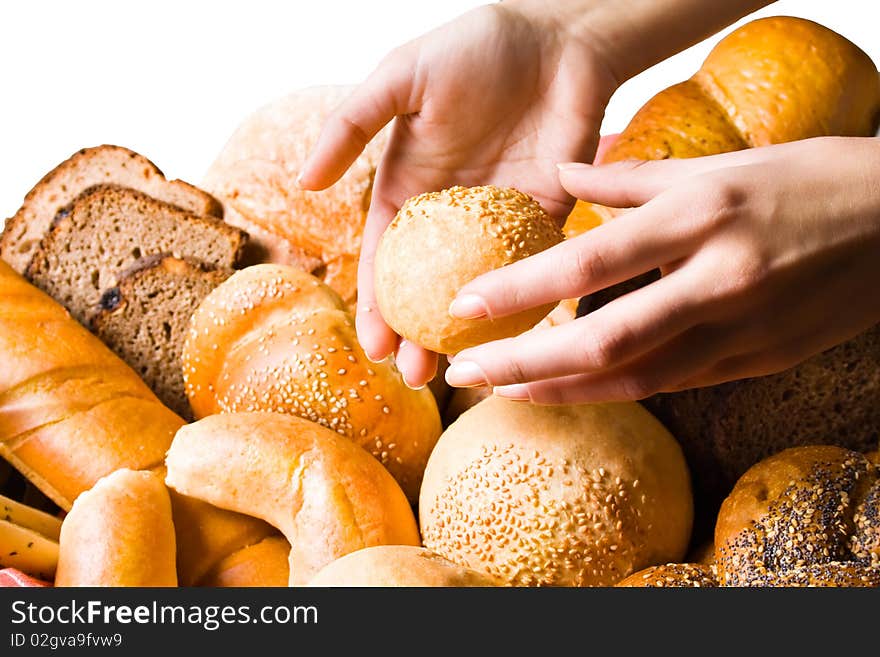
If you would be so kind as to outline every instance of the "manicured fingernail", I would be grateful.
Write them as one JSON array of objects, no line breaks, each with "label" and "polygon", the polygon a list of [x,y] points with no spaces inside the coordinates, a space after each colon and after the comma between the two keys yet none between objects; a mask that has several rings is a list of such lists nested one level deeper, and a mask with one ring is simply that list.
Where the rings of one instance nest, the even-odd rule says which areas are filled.
[{"label": "manicured fingernail", "polygon": [[482,297],[474,294],[463,294],[455,298],[450,305],[448,311],[451,316],[462,319],[477,319],[487,316],[487,311],[485,302]]},{"label": "manicured fingernail", "polygon": [[590,164],[579,162],[566,162],[562,163],[557,163],[557,168],[561,171],[565,170],[580,169],[589,168],[592,166]]},{"label": "manicured fingernail", "polygon": [[365,356],[370,362],[376,364],[384,362],[388,357],[388,355],[380,356],[372,354],[368,350],[364,349]]},{"label": "manicured fingernail", "polygon": [[450,365],[445,374],[445,378],[448,384],[457,387],[475,387],[484,385],[488,385],[488,380],[485,374],[476,362],[469,361],[456,361]]},{"label": "manicured fingernail", "polygon": [[516,401],[529,401],[530,397],[528,393],[528,386],[525,384],[511,384],[509,385],[493,387],[493,394],[499,397]]},{"label": "manicured fingernail", "polygon": [[403,381],[407,387],[413,390],[421,390],[425,388],[427,384],[415,385],[409,383],[404,374],[403,378]]}]

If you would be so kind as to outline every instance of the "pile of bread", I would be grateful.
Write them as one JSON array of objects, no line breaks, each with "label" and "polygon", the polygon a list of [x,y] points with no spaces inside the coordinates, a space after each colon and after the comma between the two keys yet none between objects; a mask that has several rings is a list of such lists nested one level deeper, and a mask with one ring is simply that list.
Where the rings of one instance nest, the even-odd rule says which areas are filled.
[{"label": "pile of bread", "polygon": [[[423,390],[409,389],[391,359],[373,364],[358,345],[352,315],[357,257],[373,177],[386,137],[380,135],[336,186],[320,194],[299,190],[294,181],[323,121],[346,90],[322,88],[301,92],[258,111],[230,139],[199,188],[166,178],[147,158],[115,145],[82,150],[37,183],[0,237],[0,473],[4,511],[0,524],[0,584],[75,586],[605,586],[880,585],[880,456],[875,450],[880,427],[880,332],[873,330],[782,374],[633,402],[549,407],[503,400],[475,390],[450,392],[440,378]],[[871,59],[846,39],[810,21],[781,17],[751,22],[722,40],[692,79],[658,93],[635,117],[603,159],[690,157],[828,134],[873,136],[880,118],[880,77]],[[532,200],[517,192],[487,187],[434,193],[407,206],[398,219],[402,237],[382,257],[414,264],[383,286],[387,314],[422,323],[445,351],[457,349],[451,330],[487,339],[486,327],[455,326],[446,315],[426,322],[461,282],[448,277],[431,282],[432,260],[420,256],[446,237],[479,229],[497,241],[457,272],[463,279],[530,253],[519,234],[548,246],[562,237]],[[644,277],[589,299],[564,301],[532,329],[549,308],[504,330],[543,330],[646,282]],[[612,210],[578,203],[562,231],[567,239],[615,216]],[[480,216],[506,219],[480,228]]]}]

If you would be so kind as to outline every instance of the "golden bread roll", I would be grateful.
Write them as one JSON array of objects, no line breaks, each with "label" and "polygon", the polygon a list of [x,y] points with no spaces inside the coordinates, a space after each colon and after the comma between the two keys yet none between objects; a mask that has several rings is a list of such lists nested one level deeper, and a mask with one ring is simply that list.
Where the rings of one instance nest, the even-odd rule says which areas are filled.
[{"label": "golden bread roll", "polygon": [[175,557],[175,536],[169,495],[160,477],[151,472],[121,469],[100,479],[95,486],[78,497],[62,525],[58,566],[55,586],[113,586],[164,587],[177,585]]},{"label": "golden bread roll", "polygon": [[[47,295],[35,288],[5,263],[0,261],[0,386],[0,454],[64,510],[68,510],[79,494],[91,488],[100,478],[122,468],[137,470],[161,469],[172,438],[184,421],[159,401],[137,374]],[[223,557],[270,534],[273,529],[261,521],[210,508],[206,503],[171,495],[178,532],[180,584],[191,585]]]},{"label": "golden bread roll", "polygon": [[226,221],[247,231],[260,252],[253,254],[251,263],[270,262],[297,266],[322,278],[349,304],[356,298],[356,274],[363,228],[369,204],[373,178],[387,139],[387,130],[381,131],[338,182],[326,190],[315,192],[301,190],[295,181],[326,120],[335,107],[345,99],[352,88],[327,86],[304,89],[277,100],[255,112],[238,127],[206,174],[202,185],[224,203]]},{"label": "golden bread roll", "polygon": [[481,587],[502,586],[503,582],[488,575],[454,563],[422,547],[393,545],[384,545],[365,548],[341,557],[321,569],[309,582],[309,586],[318,587]]},{"label": "golden bread roll", "polygon": [[635,573],[618,582],[615,586],[619,587],[664,588],[717,587],[718,583],[713,567],[702,563],[670,563],[663,565],[650,567]]},{"label": "golden bread roll", "polygon": [[272,535],[253,545],[245,547],[222,560],[208,575],[199,582],[199,586],[216,587],[287,587],[289,580],[289,563],[290,545],[283,537]]},{"label": "golden bread roll", "polygon": [[478,276],[544,250],[562,241],[563,234],[557,225],[533,198],[519,191],[491,186],[469,187],[458,187],[422,194],[406,201],[383,234],[375,257],[375,284],[378,307],[384,320],[401,336],[432,351],[448,354],[488,341],[513,336],[533,327],[553,309],[553,303],[502,318],[456,319],[449,314],[449,306],[464,285]]},{"label": "golden bread roll", "polygon": [[613,584],[633,572],[646,566],[682,559],[688,544],[692,519],[692,503],[688,471],[676,440],[637,403],[554,406],[542,406],[489,397],[464,413],[442,435],[429,460],[418,504],[424,547],[459,564],[488,573],[514,585],[588,586]]},{"label": "golden bread roll", "polygon": [[[630,123],[601,156],[600,162],[696,157],[826,135],[874,136],[880,117],[880,77],[872,59],[845,37],[807,19],[779,16],[752,21],[730,33],[718,43],[692,78],[660,92],[635,114]],[[694,476],[695,486],[708,518],[739,477],[755,462],[788,447],[832,441],[860,452],[875,444],[880,426],[880,329],[876,328],[782,373],[680,392],[658,394],[643,403],[681,442]],[[653,272],[591,296],[590,311],[657,278]],[[610,210],[580,201],[572,215],[618,214],[619,210]]]},{"label": "golden bread roll", "polygon": [[419,537],[412,511],[401,489],[385,468],[353,442],[320,425],[294,416],[263,412],[213,415],[181,428],[176,435],[168,453],[166,483],[181,494],[201,499],[215,506],[261,518],[281,531],[290,544],[290,584],[304,584],[324,565],[345,554],[370,545],[392,544],[419,545]]},{"label": "golden bread roll", "polygon": [[370,363],[357,341],[353,320],[337,294],[314,277],[294,268],[277,265],[257,265],[237,272],[205,298],[192,317],[190,334],[184,346],[182,359],[185,387],[196,418],[222,412],[269,411],[299,416],[322,425],[355,442],[381,461],[400,483],[410,500],[415,502],[427,458],[440,433],[440,419],[435,401],[429,389],[414,390],[406,386],[393,362]]},{"label": "golden bread roll", "polygon": [[778,586],[811,585],[831,586],[876,585],[880,578],[880,478],[876,467],[864,455],[834,446],[808,446],[788,449],[756,464],[743,475],[722,505],[717,519],[715,538],[718,573],[721,584],[731,586]]}]

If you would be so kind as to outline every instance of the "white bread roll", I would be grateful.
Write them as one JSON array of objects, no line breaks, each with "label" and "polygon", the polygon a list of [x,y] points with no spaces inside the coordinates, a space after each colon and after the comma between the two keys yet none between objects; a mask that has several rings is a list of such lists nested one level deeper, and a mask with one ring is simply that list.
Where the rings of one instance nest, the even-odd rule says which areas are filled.
[{"label": "white bread roll", "polygon": [[78,496],[61,527],[59,557],[55,586],[169,587],[177,585],[175,557],[175,535],[169,494],[160,477],[152,472],[120,469],[100,479],[94,487]]},{"label": "white bread roll", "polygon": [[177,433],[168,452],[166,483],[181,494],[203,500],[214,506],[260,518],[279,529],[291,546],[289,582],[293,585],[304,584],[321,568],[338,557],[364,547],[385,544],[419,545],[419,538],[414,516],[403,492],[388,471],[359,446],[320,425],[294,416],[265,412],[213,415],[181,428]]},{"label": "white bread roll", "polygon": [[478,276],[544,250],[562,241],[562,231],[533,198],[517,190],[483,186],[468,188],[458,187],[422,194],[407,201],[382,236],[375,259],[375,281],[377,300],[382,317],[401,336],[432,351],[449,354],[487,341],[513,336],[533,327],[553,309],[554,304],[547,304],[502,318],[456,319],[449,314],[450,305],[464,285]]},{"label": "white bread roll", "polygon": [[318,587],[474,587],[501,586],[503,582],[486,574],[456,564],[424,548],[412,546],[376,546],[362,549],[344,556],[325,566],[310,581],[309,586]]}]

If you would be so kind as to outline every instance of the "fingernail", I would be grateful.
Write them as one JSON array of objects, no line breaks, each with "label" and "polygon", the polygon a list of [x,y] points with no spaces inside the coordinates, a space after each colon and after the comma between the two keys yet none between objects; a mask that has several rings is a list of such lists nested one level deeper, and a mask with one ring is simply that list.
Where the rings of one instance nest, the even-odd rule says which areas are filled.
[{"label": "fingernail", "polygon": [[370,362],[374,364],[378,364],[383,362],[387,359],[387,355],[381,357],[377,356],[373,356],[370,352],[365,349],[364,352],[366,357]]},{"label": "fingernail", "polygon": [[578,162],[566,162],[562,163],[557,163],[557,168],[561,171],[565,170],[578,169],[590,168],[592,166],[590,164]]},{"label": "fingernail", "polygon": [[488,380],[485,374],[476,362],[469,361],[456,361],[450,365],[445,374],[445,378],[448,384],[457,387],[475,387],[484,385],[488,385]]},{"label": "fingernail", "polygon": [[424,389],[426,386],[426,384],[422,384],[417,386],[409,383],[406,378],[407,377],[403,376],[403,381],[406,386],[411,389],[416,391]]},{"label": "fingernail", "polygon": [[530,401],[530,397],[528,393],[528,386],[525,384],[509,384],[511,385],[499,386],[495,386],[493,389],[493,395],[507,399],[517,401]]},{"label": "fingernail", "polygon": [[486,317],[487,313],[485,301],[480,296],[473,294],[463,294],[455,298],[450,305],[448,311],[451,316],[462,319],[476,319]]}]

